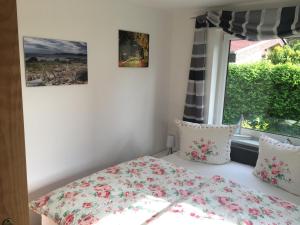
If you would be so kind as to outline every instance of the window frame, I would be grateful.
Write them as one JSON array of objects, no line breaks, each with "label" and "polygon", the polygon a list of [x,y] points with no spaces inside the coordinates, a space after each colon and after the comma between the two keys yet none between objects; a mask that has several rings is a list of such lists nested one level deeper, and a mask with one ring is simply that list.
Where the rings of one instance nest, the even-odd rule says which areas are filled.
[{"label": "window frame", "polygon": [[[220,55],[218,74],[217,82],[216,87],[216,93],[214,103],[214,111],[213,120],[214,124],[222,124],[223,120],[224,101],[226,90],[226,82],[228,70],[228,63],[229,55],[230,41],[235,40],[241,40],[233,35],[228,34],[224,34],[223,43],[220,43],[222,47],[219,49],[221,50]],[[285,141],[288,139],[295,145],[300,145],[300,138],[293,137],[276,134],[259,131],[245,128],[241,128],[241,134],[250,135],[254,140],[258,140],[259,136],[265,134],[271,137],[281,141]],[[237,139],[238,141],[246,144],[247,146],[247,141],[243,141],[242,139]],[[258,147],[258,141],[257,144]]]}]

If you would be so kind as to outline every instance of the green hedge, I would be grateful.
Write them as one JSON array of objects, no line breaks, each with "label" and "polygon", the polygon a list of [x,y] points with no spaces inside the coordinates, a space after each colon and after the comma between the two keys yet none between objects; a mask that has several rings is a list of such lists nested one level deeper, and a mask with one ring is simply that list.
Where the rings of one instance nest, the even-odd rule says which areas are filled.
[{"label": "green hedge", "polygon": [[266,131],[280,133],[279,130],[288,135],[296,136],[300,136],[300,66],[289,64],[280,64],[274,65],[265,61],[254,64],[229,64],[227,79],[223,123],[228,124],[237,123],[242,113],[246,120],[243,126]]}]

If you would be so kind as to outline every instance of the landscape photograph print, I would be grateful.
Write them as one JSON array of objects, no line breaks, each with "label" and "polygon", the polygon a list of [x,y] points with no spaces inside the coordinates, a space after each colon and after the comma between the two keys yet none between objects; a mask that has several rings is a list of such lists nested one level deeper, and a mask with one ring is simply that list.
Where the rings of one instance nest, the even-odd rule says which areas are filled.
[{"label": "landscape photograph print", "polygon": [[44,86],[63,85],[88,84],[87,52],[87,42],[71,41],[31,37],[24,37],[23,40],[24,47],[25,69],[26,86],[29,87]]},{"label": "landscape photograph print", "polygon": [[119,67],[148,67],[149,65],[149,34],[119,30]]}]

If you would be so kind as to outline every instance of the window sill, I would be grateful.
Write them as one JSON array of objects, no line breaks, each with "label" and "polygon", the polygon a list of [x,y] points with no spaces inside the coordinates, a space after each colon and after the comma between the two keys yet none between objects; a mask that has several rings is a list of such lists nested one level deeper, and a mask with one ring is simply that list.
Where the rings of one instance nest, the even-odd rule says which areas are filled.
[{"label": "window sill", "polygon": [[258,148],[259,146],[259,142],[260,141],[251,139],[249,140],[241,139],[237,139],[233,138],[232,141],[234,143],[245,145]]}]

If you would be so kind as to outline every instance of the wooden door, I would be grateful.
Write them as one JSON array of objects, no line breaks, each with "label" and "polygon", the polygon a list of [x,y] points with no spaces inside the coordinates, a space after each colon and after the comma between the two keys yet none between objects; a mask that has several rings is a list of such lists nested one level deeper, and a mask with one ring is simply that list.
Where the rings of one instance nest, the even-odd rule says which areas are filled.
[{"label": "wooden door", "polygon": [[[11,218],[14,225],[29,225],[28,212],[28,200],[26,176],[25,149],[24,140],[23,115],[22,108],[21,83],[18,40],[17,17],[16,4],[16,0],[0,0],[0,225],[1,225],[6,218]],[[7,224],[12,224],[8,222]]]}]

